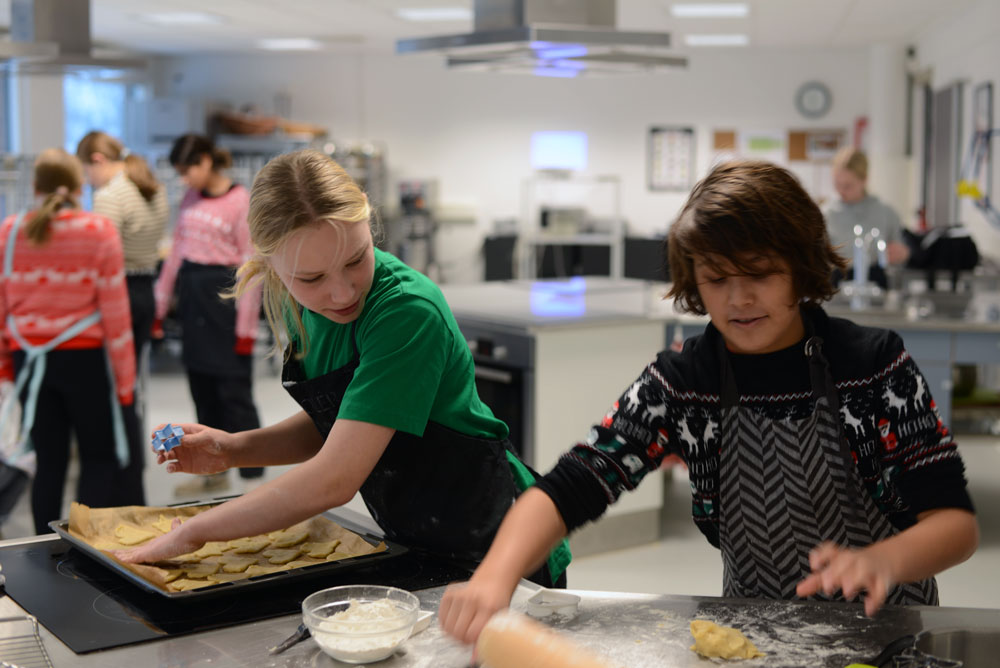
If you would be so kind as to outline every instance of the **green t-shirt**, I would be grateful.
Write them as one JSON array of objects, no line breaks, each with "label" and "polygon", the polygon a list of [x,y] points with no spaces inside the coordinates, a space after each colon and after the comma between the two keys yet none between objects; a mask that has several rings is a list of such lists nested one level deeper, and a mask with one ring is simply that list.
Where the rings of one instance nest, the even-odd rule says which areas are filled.
[{"label": "green t-shirt", "polygon": [[[478,397],[474,379],[474,363],[467,344],[441,291],[432,281],[388,253],[375,249],[374,278],[362,312],[357,320],[356,339],[361,361],[344,396],[338,417],[376,424],[421,437],[429,420],[470,436],[494,439],[506,439],[509,430]],[[307,338],[307,349],[301,365],[307,379],[318,377],[345,365],[353,359],[352,324],[338,324],[305,308],[302,318]]]},{"label": "green t-shirt", "polygon": [[[469,436],[499,440],[508,437],[509,429],[479,398],[475,385],[473,360],[467,344],[442,293],[432,281],[388,253],[375,249],[375,265],[373,283],[355,329],[360,362],[348,387],[337,417],[371,423],[422,436],[429,420]],[[306,379],[316,378],[348,364],[353,359],[352,324],[338,324],[304,308],[302,319],[308,343],[302,366]],[[565,538],[547,559],[553,581],[563,573],[572,558]],[[535,482],[532,475],[511,452],[506,453],[518,491],[522,491]]]}]

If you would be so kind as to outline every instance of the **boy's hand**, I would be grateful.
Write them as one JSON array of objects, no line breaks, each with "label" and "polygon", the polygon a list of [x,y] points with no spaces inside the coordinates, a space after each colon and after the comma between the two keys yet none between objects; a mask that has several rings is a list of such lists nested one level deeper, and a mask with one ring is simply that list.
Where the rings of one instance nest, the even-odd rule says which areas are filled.
[{"label": "boy's hand", "polygon": [[824,542],[810,552],[810,565],[813,573],[798,584],[796,592],[799,596],[808,597],[820,591],[827,595],[832,595],[840,589],[845,599],[851,600],[861,592],[865,592],[865,613],[869,616],[873,616],[885,601],[888,592],[895,583],[888,563],[875,557],[870,551],[843,548],[831,542]]},{"label": "boy's hand", "polygon": [[504,588],[490,583],[476,582],[474,578],[468,582],[450,585],[445,591],[439,610],[439,620],[441,628],[449,635],[466,644],[474,644],[483,628],[496,612],[508,606],[512,593]]}]

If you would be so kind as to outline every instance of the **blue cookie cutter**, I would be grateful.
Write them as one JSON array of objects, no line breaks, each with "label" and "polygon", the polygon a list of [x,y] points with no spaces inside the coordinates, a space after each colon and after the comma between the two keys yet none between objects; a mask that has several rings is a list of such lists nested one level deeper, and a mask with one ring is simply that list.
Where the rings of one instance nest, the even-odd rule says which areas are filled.
[{"label": "blue cookie cutter", "polygon": [[153,431],[153,437],[151,442],[156,452],[166,452],[179,445],[184,434],[183,429],[178,426],[173,426],[168,423],[162,429]]}]

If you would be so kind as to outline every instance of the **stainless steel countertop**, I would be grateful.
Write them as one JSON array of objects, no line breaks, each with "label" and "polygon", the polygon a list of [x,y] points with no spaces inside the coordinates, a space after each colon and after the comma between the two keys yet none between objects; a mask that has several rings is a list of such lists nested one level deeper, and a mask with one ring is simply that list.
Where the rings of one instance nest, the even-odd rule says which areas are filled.
[{"label": "stainless steel countertop", "polygon": [[[576,591],[582,599],[577,616],[546,622],[579,643],[630,668],[665,666],[701,668],[706,664],[690,650],[689,622],[694,618],[704,618],[741,629],[767,656],[748,665],[766,665],[770,668],[820,666],[836,668],[874,656],[884,645],[900,636],[931,628],[988,628],[1000,630],[1000,610],[924,607],[888,607],[873,619],[865,618],[858,604],[736,600],[718,598]],[[301,618],[296,614],[244,625],[177,637],[77,656],[44,628],[39,631],[54,666],[151,667],[209,666],[328,667],[345,665],[324,655],[311,638],[274,657],[267,651],[294,631]],[[470,665],[471,650],[443,635],[434,618],[427,629],[409,639],[395,655],[377,665],[383,668],[465,668]],[[416,592],[424,609],[437,611],[444,587]],[[0,616],[23,615],[23,610],[7,596],[0,601]],[[524,611],[526,598],[535,590],[530,586],[519,586],[511,607]],[[0,623],[0,639],[8,630]]]},{"label": "stainless steel countertop", "polygon": [[[629,323],[643,320],[700,325],[709,322],[707,317],[676,312],[672,300],[663,299],[669,286],[663,283],[652,283],[639,280],[587,277],[576,281],[534,281],[520,280],[459,285],[444,285],[441,289],[457,319],[494,324],[521,331]],[[982,332],[1000,333],[1000,322],[934,316],[911,319],[903,309],[870,308],[861,310],[853,310],[839,302],[823,305],[830,315],[849,319],[859,324],[898,330]]]}]

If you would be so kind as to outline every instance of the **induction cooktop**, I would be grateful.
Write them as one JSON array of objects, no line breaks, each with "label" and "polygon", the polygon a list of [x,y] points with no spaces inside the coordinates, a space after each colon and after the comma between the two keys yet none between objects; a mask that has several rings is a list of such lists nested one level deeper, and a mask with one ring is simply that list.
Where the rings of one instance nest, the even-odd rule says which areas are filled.
[{"label": "induction cooktop", "polygon": [[414,591],[469,578],[471,572],[467,567],[412,549],[392,559],[304,581],[291,582],[254,591],[248,588],[234,591],[233,596],[218,596],[207,600],[177,601],[144,591],[59,538],[0,548],[0,561],[6,580],[6,593],[72,650],[79,654],[168,637],[225,627],[298,612],[303,598],[316,590],[346,584],[384,584]]}]

